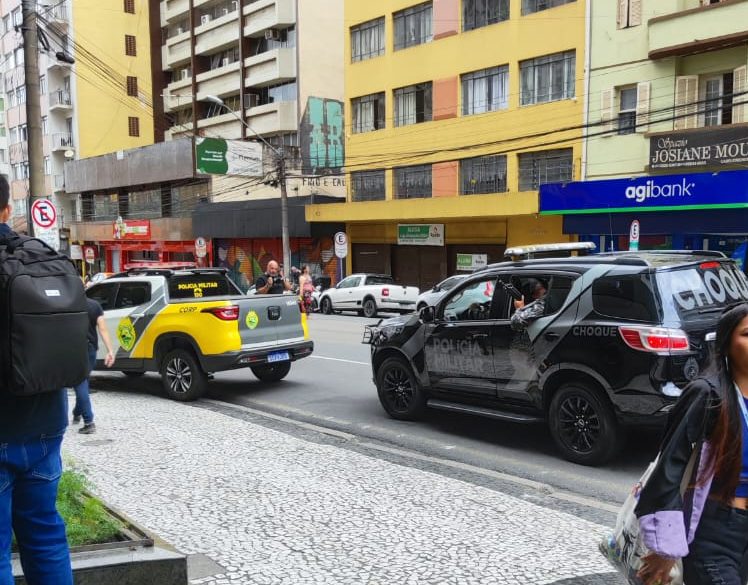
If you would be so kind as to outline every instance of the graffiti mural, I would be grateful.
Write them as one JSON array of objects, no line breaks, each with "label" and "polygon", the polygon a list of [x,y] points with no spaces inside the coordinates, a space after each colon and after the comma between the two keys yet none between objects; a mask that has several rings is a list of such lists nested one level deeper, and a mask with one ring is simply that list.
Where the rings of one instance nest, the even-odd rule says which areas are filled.
[{"label": "graffiti mural", "polygon": [[310,175],[340,174],[344,163],[344,128],[343,103],[336,100],[314,97],[309,97],[300,127],[300,143],[302,155],[302,173]]},{"label": "graffiti mural", "polygon": [[[282,264],[282,245],[280,239],[215,239],[213,248],[215,252],[214,265],[228,270],[230,278],[245,292],[265,270],[269,261],[275,260]],[[292,266],[299,268],[304,265],[308,265],[313,278],[324,276],[330,277],[331,285],[336,284],[338,279],[338,260],[334,255],[334,245],[331,237],[317,239],[307,238],[291,238],[291,254]],[[286,277],[291,273],[285,269]]]}]

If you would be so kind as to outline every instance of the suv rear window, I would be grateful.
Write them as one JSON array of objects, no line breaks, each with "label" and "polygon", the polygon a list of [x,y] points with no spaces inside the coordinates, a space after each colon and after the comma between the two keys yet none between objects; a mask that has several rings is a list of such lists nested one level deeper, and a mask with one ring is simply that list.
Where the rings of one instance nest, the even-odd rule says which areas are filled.
[{"label": "suv rear window", "polygon": [[594,309],[599,315],[616,319],[639,321],[651,323],[659,322],[659,318],[652,281],[649,274],[639,274],[637,275],[627,275],[602,277],[593,282],[592,293],[593,305]]},{"label": "suv rear window", "polygon": [[394,284],[393,278],[388,276],[367,276],[366,281],[366,285],[390,285]]},{"label": "suv rear window", "polygon": [[191,274],[173,276],[169,280],[169,296],[171,300],[227,296],[241,293],[225,274]]},{"label": "suv rear window", "polygon": [[727,307],[734,304],[748,301],[748,281],[744,273],[732,262],[707,261],[698,266],[688,267],[670,271],[664,271],[655,273],[667,320],[683,320],[711,313],[720,313]]}]

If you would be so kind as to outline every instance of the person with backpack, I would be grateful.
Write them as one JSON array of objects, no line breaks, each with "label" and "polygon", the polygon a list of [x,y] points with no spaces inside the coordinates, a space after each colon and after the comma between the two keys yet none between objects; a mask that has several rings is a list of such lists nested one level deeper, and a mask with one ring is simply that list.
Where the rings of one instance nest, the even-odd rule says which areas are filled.
[{"label": "person with backpack", "polygon": [[[96,300],[87,298],[87,312],[89,321],[88,336],[88,352],[90,371],[94,370],[96,363],[96,357],[99,346],[99,334],[107,350],[107,354],[105,358],[105,366],[110,369],[114,363],[114,354],[105,321],[102,307]],[[73,424],[78,424],[83,420],[83,425],[78,432],[82,434],[94,434],[96,428],[89,390],[89,379],[88,377],[75,387],[76,402],[73,411]]]},{"label": "person with backpack", "polygon": [[12,585],[14,581],[10,557],[12,533],[15,534],[24,574],[28,585],[73,585],[69,550],[64,523],[56,508],[58,484],[62,472],[61,445],[68,421],[68,408],[66,388],[80,382],[86,373],[85,338],[85,297],[81,281],[71,261],[39,241],[17,235],[7,224],[11,214],[9,185],[5,177],[0,176],[0,585]]},{"label": "person with backpack", "polygon": [[681,560],[683,581],[688,585],[744,585],[748,580],[748,302],[729,309],[721,318],[717,326],[713,368],[711,372],[688,386],[673,410],[656,466],[642,490],[635,510],[644,546],[650,551],[637,575],[645,585],[664,585],[670,582],[671,570]]}]

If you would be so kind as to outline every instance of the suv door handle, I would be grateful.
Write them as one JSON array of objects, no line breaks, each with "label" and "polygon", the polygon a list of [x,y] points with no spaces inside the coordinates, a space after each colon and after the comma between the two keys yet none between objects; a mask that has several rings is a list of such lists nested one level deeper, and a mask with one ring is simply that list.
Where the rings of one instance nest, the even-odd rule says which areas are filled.
[{"label": "suv door handle", "polygon": [[555,332],[549,332],[544,335],[545,339],[550,340],[556,340],[560,338],[559,334]]}]

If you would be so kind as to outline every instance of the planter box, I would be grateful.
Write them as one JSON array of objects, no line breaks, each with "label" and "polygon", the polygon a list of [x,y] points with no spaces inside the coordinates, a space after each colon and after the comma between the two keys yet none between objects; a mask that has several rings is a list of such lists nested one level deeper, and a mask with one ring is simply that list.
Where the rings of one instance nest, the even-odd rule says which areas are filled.
[{"label": "planter box", "polygon": [[[186,557],[176,551],[167,544],[147,534],[145,530],[137,526],[133,522],[105,505],[106,510],[124,526],[120,535],[122,539],[116,542],[70,548],[75,585],[150,585],[156,583],[160,585],[184,585],[188,584]],[[26,581],[23,577],[18,555],[14,553],[12,557],[13,571],[16,585],[26,585]]]}]

